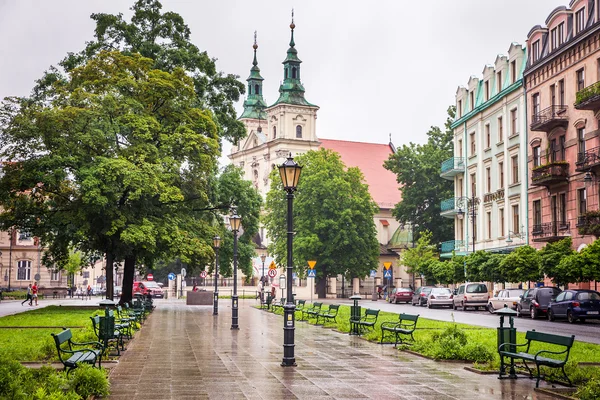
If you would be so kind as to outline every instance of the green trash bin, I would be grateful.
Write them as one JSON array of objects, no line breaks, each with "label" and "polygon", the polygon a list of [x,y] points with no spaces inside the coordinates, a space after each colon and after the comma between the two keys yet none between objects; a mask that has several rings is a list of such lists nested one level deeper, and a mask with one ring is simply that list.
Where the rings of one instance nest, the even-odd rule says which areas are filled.
[{"label": "green trash bin", "polygon": [[[497,349],[504,343],[512,344],[516,344],[516,328],[514,328],[514,318],[517,314],[517,312],[509,308],[505,304],[503,308],[496,310],[494,313],[500,315],[500,325],[497,329]],[[511,362],[509,368],[509,378],[513,379],[517,379],[514,363],[514,359],[511,358]],[[513,353],[516,352],[516,346],[512,345],[504,346],[503,350],[506,350]],[[500,372],[501,378],[505,373],[505,365],[501,362],[502,366]],[[509,320],[509,326],[504,326],[504,319],[505,315]]]},{"label": "green trash bin", "polygon": [[266,308],[269,309],[270,309],[270,306],[272,302],[273,298],[271,295],[271,293],[267,293],[267,296],[265,304],[266,304]]},{"label": "green trash bin", "polygon": [[354,301],[354,305],[351,306],[350,315],[350,330],[349,335],[360,335],[358,322],[361,318],[361,306],[358,305],[358,301],[362,298],[358,295],[356,295],[349,298]]}]

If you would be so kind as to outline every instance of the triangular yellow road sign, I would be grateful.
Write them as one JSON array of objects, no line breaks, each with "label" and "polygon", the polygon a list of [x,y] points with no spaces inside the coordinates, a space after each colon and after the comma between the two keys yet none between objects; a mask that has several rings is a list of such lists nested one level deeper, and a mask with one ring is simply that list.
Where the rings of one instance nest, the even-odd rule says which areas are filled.
[{"label": "triangular yellow road sign", "polygon": [[269,269],[277,269],[277,266],[274,261],[275,260],[271,261],[270,266],[269,264]]},{"label": "triangular yellow road sign", "polygon": [[384,263],[384,267],[386,270],[390,269],[390,268],[392,264],[391,262],[384,262],[383,265]]},{"label": "triangular yellow road sign", "polygon": [[307,261],[307,262],[310,269],[314,269],[315,265],[316,265],[316,261],[314,260],[311,260]]}]

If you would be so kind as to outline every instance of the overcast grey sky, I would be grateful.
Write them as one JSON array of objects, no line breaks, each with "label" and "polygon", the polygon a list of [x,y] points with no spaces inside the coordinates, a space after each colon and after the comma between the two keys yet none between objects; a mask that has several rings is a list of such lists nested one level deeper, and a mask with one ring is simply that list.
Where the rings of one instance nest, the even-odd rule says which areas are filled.
[{"label": "overcast grey sky", "polygon": [[[470,75],[480,76],[485,64],[492,64],[499,53],[506,54],[511,42],[525,43],[527,33],[535,24],[542,24],[555,7],[568,4],[569,0],[382,0],[376,1],[264,0],[162,0],[163,8],[181,14],[192,31],[192,41],[217,60],[217,68],[224,72],[237,74],[244,83],[251,66],[254,29],[258,31],[258,59],[264,81],[264,94],[269,106],[277,99],[279,84],[283,77],[282,65],[289,42],[290,9],[295,8],[295,42],[302,65],[302,78],[308,101],[319,106],[317,136],[324,138],[387,143],[390,132],[396,146],[412,141],[423,142],[430,125],[444,125],[447,107],[453,103],[457,85],[466,85]],[[95,25],[89,16],[93,12],[123,13],[128,17],[133,0],[0,0],[0,98],[11,95],[26,95],[45,69],[63,58],[68,51],[80,51],[92,36]],[[240,100],[237,112],[243,108]]]}]

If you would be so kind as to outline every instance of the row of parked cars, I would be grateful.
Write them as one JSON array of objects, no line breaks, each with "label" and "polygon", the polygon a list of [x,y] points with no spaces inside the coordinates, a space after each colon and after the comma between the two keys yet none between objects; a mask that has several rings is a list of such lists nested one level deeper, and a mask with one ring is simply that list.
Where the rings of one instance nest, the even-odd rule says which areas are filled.
[{"label": "row of parked cars", "polygon": [[451,289],[426,286],[421,287],[414,291],[408,288],[395,288],[388,298],[389,302],[398,303],[403,302],[410,303],[414,306],[443,307],[466,310],[470,308],[479,309],[486,309],[491,313],[505,306],[516,310],[519,316],[527,315],[534,319],[545,316],[551,321],[560,318],[564,318],[573,323],[579,320],[583,322],[587,319],[600,319],[600,293],[593,290],[574,289],[564,290],[554,287],[537,287],[526,290],[520,289],[502,289],[495,296],[490,297],[486,283],[464,283],[453,291]]}]

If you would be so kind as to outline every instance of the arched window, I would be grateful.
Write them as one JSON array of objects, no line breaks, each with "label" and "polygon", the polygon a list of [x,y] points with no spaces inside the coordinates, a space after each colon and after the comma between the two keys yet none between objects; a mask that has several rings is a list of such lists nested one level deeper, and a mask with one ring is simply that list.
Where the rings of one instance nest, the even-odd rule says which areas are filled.
[{"label": "arched window", "polygon": [[295,79],[297,78],[297,71],[295,67],[293,67],[292,72],[292,78]]},{"label": "arched window", "polygon": [[254,91],[256,95],[259,95],[260,94],[259,90],[259,86],[260,85],[256,84],[255,85]]},{"label": "arched window", "polygon": [[288,72],[287,67],[284,71],[284,76],[286,80],[288,77]]},{"label": "arched window", "polygon": [[277,136],[277,131],[276,126],[273,126],[273,138],[274,140]]},{"label": "arched window", "polygon": [[31,261],[27,260],[18,261],[18,263],[17,280],[31,280]]},{"label": "arched window", "polygon": [[302,138],[302,127],[301,125],[297,125],[296,128],[296,138]]}]

